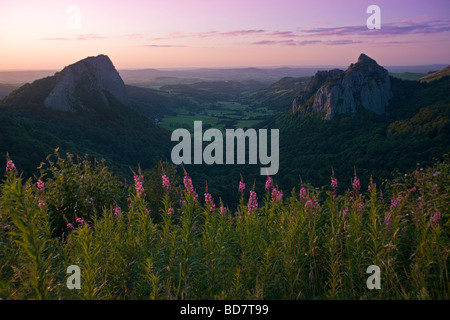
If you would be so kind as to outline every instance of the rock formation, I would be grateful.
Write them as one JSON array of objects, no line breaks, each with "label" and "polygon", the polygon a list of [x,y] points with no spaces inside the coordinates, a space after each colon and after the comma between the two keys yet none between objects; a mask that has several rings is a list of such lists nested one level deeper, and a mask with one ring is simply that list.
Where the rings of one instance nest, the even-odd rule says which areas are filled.
[{"label": "rock formation", "polygon": [[56,80],[56,85],[45,99],[43,104],[47,107],[62,111],[69,111],[74,112],[78,110],[87,110],[95,108],[99,104],[108,107],[110,106],[110,101],[107,95],[110,95],[123,104],[129,105],[129,101],[124,83],[108,56],[104,55],[99,55],[95,57],[89,57],[75,63],[64,68],[62,71],[55,74]]},{"label": "rock formation", "polygon": [[321,114],[324,120],[331,120],[336,114],[355,114],[357,109],[361,107],[377,114],[383,114],[388,103],[392,95],[389,75],[387,70],[377,64],[377,62],[364,54],[361,54],[356,64],[351,64],[346,71],[336,69],[328,71],[318,71],[306,88],[293,102],[292,109],[294,113],[306,114],[311,112]]}]

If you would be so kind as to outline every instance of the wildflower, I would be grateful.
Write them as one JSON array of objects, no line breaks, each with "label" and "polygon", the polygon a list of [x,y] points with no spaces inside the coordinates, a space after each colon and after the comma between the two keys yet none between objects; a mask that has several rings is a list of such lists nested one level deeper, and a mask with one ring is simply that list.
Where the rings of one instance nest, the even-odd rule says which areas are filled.
[{"label": "wildflower", "polygon": [[399,198],[395,198],[391,200],[390,210],[392,210],[397,207],[400,203],[400,199]]},{"label": "wildflower", "polygon": [[334,176],[334,174],[331,178],[331,188],[333,188],[333,190],[336,190],[338,186],[338,184],[337,180]]},{"label": "wildflower", "polygon": [[184,173],[183,182],[185,187],[185,191],[189,194],[193,195],[194,200],[196,200],[198,199],[198,195],[197,194],[194,190],[194,189],[193,185],[192,180],[187,173],[187,172]]},{"label": "wildflower", "polygon": [[162,185],[164,189],[167,193],[169,193],[171,189],[170,181],[168,177],[164,174],[162,176]]},{"label": "wildflower", "polygon": [[43,181],[39,180],[37,182],[37,186],[38,190],[43,191],[45,190],[45,186]]},{"label": "wildflower", "polygon": [[349,209],[347,205],[342,211],[343,218],[344,217],[346,217],[348,215],[349,211]]},{"label": "wildflower", "polygon": [[14,172],[17,176],[18,172],[16,168],[15,165],[12,160],[8,160],[7,163],[6,169],[6,173],[13,172]]},{"label": "wildflower", "polygon": [[239,187],[238,189],[239,193],[243,193],[243,192],[245,189],[245,184],[242,179],[239,183]]},{"label": "wildflower", "polygon": [[210,207],[210,211],[213,211],[215,209],[215,205],[212,199],[212,197],[210,193],[206,192],[205,194],[204,192],[205,201],[205,205],[209,205]]},{"label": "wildflower", "polygon": [[437,171],[433,173],[433,177],[435,177],[439,175],[440,175],[441,172],[439,171]]},{"label": "wildflower", "polygon": [[221,215],[225,215],[227,212],[227,208],[222,205],[224,204],[221,204],[220,209],[220,213]]},{"label": "wildflower", "polygon": [[134,179],[136,192],[138,198],[146,197],[145,196],[145,194],[143,184],[143,176],[141,175],[134,175]]},{"label": "wildflower", "polygon": [[122,211],[121,213],[121,209],[120,206],[116,205],[114,212],[114,215],[117,216],[121,215]]},{"label": "wildflower", "polygon": [[72,223],[67,223],[66,227],[67,225],[67,228],[74,230],[75,230],[75,228]]},{"label": "wildflower", "polygon": [[359,202],[358,207],[359,212],[363,212],[364,210],[364,202]]},{"label": "wildflower", "polygon": [[89,225],[86,221],[81,218],[77,218],[76,220],[77,224],[78,222],[82,227],[85,226],[89,227]]},{"label": "wildflower", "polygon": [[255,212],[258,206],[257,197],[256,191],[252,190],[250,191],[250,195],[248,203],[248,214],[256,213]]},{"label": "wildflower", "polygon": [[313,206],[313,203],[311,199],[310,198],[306,201],[305,206],[305,208],[308,208]]},{"label": "wildflower", "polygon": [[271,177],[269,176],[268,175],[265,183],[265,191],[269,191],[273,186],[273,182]]},{"label": "wildflower", "polygon": [[43,200],[39,198],[38,201],[38,205],[41,210],[46,204]]},{"label": "wildflower", "polygon": [[359,178],[357,176],[355,172],[353,183],[352,181],[352,184],[353,190],[356,192],[360,190],[361,187]]},{"label": "wildflower", "polygon": [[273,188],[272,191],[271,195],[271,199],[272,201],[281,202],[283,197],[283,195],[282,191],[278,190],[277,188]]},{"label": "wildflower", "polygon": [[306,189],[302,186],[299,193],[300,199],[301,199],[305,197],[306,197]]},{"label": "wildflower", "polygon": [[434,223],[438,223],[441,219],[441,213],[438,211],[434,213],[431,220]]},{"label": "wildflower", "polygon": [[173,215],[174,213],[174,209],[171,207],[169,207],[168,210],[168,215]]}]

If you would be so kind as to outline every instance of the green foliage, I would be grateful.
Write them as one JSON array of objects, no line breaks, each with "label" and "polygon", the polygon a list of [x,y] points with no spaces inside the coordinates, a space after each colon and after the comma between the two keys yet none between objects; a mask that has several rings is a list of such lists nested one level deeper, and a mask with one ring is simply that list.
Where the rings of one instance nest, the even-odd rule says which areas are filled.
[{"label": "green foliage", "polygon": [[52,222],[52,228],[54,233],[59,236],[66,232],[68,223],[75,224],[77,218],[81,218],[90,224],[96,214],[102,213],[105,208],[110,209],[111,206],[115,204],[119,205],[124,203],[126,198],[122,183],[117,176],[112,173],[105,165],[104,161],[98,163],[95,159],[91,162],[86,156],[83,160],[79,158],[75,160],[73,155],[67,154],[67,158],[61,158],[57,150],[55,150],[56,161],[49,156],[46,163],[41,163],[41,175],[39,179],[45,182],[45,200],[47,204],[47,209],[49,217]]},{"label": "green foliage", "polygon": [[[196,196],[196,190],[181,186],[175,168],[163,162],[149,172],[134,174],[149,180],[144,183],[146,198],[138,185],[119,184],[114,176],[104,164],[93,164],[86,159],[76,161],[69,155],[63,159],[57,155],[56,162],[49,161],[49,168],[40,178],[43,184],[23,179],[9,169],[0,188],[0,244],[0,297],[7,299],[323,299],[449,299],[450,214],[449,209],[450,155],[432,167],[421,168],[392,180],[382,188],[371,180],[369,191],[354,184],[351,190],[342,194],[328,188],[317,189],[308,185],[299,193],[293,189],[290,196],[275,198],[279,186],[273,186],[264,193],[258,193],[259,207],[254,213],[248,214],[246,203],[249,188],[243,191],[237,211],[224,210],[223,204],[217,201],[207,204]],[[61,214],[82,217],[63,237],[52,232],[51,227],[61,217],[55,213],[56,204],[64,204]],[[81,289],[70,290],[65,286],[67,266],[78,265],[81,271]],[[381,290],[368,290],[366,268],[374,263],[381,269]],[[170,178],[171,188],[160,189],[164,172]],[[81,204],[86,195],[95,194],[94,204]]]}]

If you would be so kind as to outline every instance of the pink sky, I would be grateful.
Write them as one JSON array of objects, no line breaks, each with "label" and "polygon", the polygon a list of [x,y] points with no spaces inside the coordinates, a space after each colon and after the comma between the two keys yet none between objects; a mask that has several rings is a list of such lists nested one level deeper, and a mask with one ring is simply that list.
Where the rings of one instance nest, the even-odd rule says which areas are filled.
[{"label": "pink sky", "polygon": [[[117,1],[97,0],[49,0],[45,1],[23,0],[0,0],[0,70],[41,69],[59,69],[88,56],[107,54],[118,69],[135,68],[221,67],[266,66],[347,65],[355,61],[360,53],[364,52],[383,65],[450,64],[450,1],[446,0],[369,0],[353,0],[343,1],[321,0],[138,0]],[[369,30],[366,26],[367,6],[377,4],[381,10],[381,30]],[[79,10],[79,15],[68,9],[75,8]]]}]

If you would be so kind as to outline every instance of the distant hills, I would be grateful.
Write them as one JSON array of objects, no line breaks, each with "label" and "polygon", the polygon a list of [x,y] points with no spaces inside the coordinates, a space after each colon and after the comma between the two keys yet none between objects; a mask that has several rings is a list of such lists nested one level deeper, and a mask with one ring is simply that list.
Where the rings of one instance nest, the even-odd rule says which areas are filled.
[{"label": "distant hills", "polygon": [[442,78],[448,76],[450,76],[450,65],[443,69],[429,74],[425,76],[420,78],[419,81],[424,82],[429,82],[441,79]]}]

